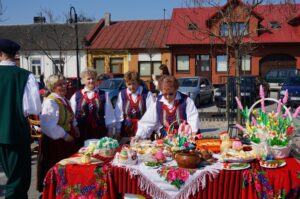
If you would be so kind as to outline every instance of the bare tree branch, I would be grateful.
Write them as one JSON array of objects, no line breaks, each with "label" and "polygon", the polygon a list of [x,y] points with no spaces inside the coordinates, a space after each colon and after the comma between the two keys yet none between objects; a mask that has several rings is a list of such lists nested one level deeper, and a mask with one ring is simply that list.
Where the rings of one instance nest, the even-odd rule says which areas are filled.
[{"label": "bare tree branch", "polygon": [[[235,60],[233,63],[229,62],[227,74],[231,68],[235,68],[235,76],[240,77],[241,61],[243,55],[251,54],[259,45],[255,40],[261,34],[274,31],[284,23],[294,18],[297,11],[294,0],[285,0],[278,2],[283,6],[273,6],[274,1],[270,2],[267,0],[248,0],[244,1],[238,0],[228,0],[226,4],[222,5],[220,0],[185,0],[187,7],[191,9],[188,13],[192,16],[187,15],[181,16],[181,21],[183,21],[183,25],[178,25],[178,30],[181,35],[191,40],[207,41],[208,37],[210,42],[213,41],[224,47],[223,52],[226,52],[227,57],[231,57]],[[190,29],[192,32],[187,33],[186,29],[193,26],[187,24],[200,24],[200,21],[192,21],[198,18],[196,16],[204,9],[214,9],[212,16],[208,16],[208,20],[205,27],[198,26]],[[274,13],[280,13],[281,18],[279,23],[277,20],[278,26],[274,26],[274,24],[259,24],[263,20],[263,16],[274,14]],[[240,96],[240,85],[239,78],[237,78],[236,90],[239,98]],[[258,22],[257,26],[254,28],[250,28],[251,22],[255,17]],[[259,13],[257,7],[264,4],[264,10],[260,9],[261,13]],[[241,118],[238,110],[237,117],[237,122],[241,122]]]}]

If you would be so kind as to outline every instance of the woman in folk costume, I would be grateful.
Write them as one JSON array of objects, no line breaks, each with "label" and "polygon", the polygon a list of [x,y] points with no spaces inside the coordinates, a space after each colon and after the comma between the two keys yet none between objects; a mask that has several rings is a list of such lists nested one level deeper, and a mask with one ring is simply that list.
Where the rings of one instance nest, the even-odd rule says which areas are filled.
[{"label": "woman in folk costume", "polygon": [[144,114],[146,110],[154,103],[154,98],[151,92],[145,88],[144,89],[140,83],[139,73],[135,72],[128,71],[124,76],[125,83],[127,88],[122,90],[119,94],[117,102],[115,109],[116,123],[117,121],[116,129],[117,133],[121,133],[121,137],[130,137],[135,136],[136,131],[137,127],[137,123],[141,118]]},{"label": "woman in folk costume", "polygon": [[165,75],[160,78],[159,82],[159,86],[162,94],[158,96],[156,101],[146,112],[142,118],[138,123],[138,127],[136,135],[132,140],[136,141],[140,139],[146,139],[150,137],[153,131],[157,131],[162,136],[166,136],[167,131],[169,126],[173,124],[175,129],[177,129],[182,121],[186,121],[190,126],[193,134],[198,133],[200,126],[198,111],[192,99],[186,95],[178,91],[177,92],[179,85],[178,80],[174,77],[169,75]]},{"label": "woman in folk costume", "polygon": [[43,179],[49,169],[61,160],[66,158],[75,153],[79,148],[76,140],[79,135],[79,131],[77,127],[77,123],[70,105],[68,101],[65,97],[67,90],[65,79],[62,75],[52,75],[47,79],[46,84],[51,93],[46,99],[45,97],[42,107],[42,112],[40,116],[42,134],[41,145],[39,149],[38,162],[38,190],[42,192],[43,184]]},{"label": "woman in folk costume", "polygon": [[102,137],[107,136],[107,131],[109,136],[112,136],[112,130],[115,120],[114,111],[110,100],[108,94],[103,91],[95,89],[97,73],[94,69],[88,68],[81,72],[81,77],[84,84],[84,88],[78,91],[72,96],[70,100],[71,106],[76,118],[81,135],[80,136],[80,144],[82,145],[85,140],[95,138],[97,139]]}]

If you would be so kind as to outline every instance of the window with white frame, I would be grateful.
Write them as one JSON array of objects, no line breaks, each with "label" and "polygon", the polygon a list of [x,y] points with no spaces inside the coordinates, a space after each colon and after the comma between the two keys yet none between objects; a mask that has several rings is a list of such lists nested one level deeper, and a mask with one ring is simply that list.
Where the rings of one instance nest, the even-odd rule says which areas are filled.
[{"label": "window with white frame", "polygon": [[183,72],[188,71],[190,70],[189,61],[189,56],[185,55],[179,55],[176,60],[177,62],[176,66],[176,70],[179,72]]},{"label": "window with white frame", "polygon": [[41,68],[41,59],[37,58],[33,58],[35,59],[31,59],[31,71],[35,76],[39,77],[41,74],[42,73]]},{"label": "window with white frame", "polygon": [[196,55],[196,67],[200,69],[202,71],[210,71],[210,56],[208,55]]},{"label": "window with white frame", "polygon": [[242,58],[241,62],[242,60],[242,71],[250,71],[250,64],[251,56],[249,55],[243,55]]},{"label": "window with white frame", "polygon": [[64,60],[62,57],[61,59],[57,58],[52,60],[53,64],[53,68],[54,74],[60,74],[64,75]]},{"label": "window with white frame", "polygon": [[152,74],[159,75],[160,75],[160,71],[159,66],[160,68],[161,62],[159,61],[140,61],[139,64],[139,69],[138,69],[141,77],[142,76],[151,76]]},{"label": "window with white frame", "polygon": [[217,55],[217,72],[227,72],[228,68],[228,66],[227,59],[228,61],[227,55]]}]

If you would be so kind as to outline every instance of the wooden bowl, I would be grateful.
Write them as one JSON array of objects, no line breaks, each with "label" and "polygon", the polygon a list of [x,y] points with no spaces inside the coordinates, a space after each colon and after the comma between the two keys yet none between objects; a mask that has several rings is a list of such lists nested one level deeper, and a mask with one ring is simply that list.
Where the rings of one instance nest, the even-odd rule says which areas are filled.
[{"label": "wooden bowl", "polygon": [[174,159],[176,160],[178,167],[185,168],[193,169],[198,167],[201,162],[201,159],[198,153],[194,152],[178,152],[174,154]]}]

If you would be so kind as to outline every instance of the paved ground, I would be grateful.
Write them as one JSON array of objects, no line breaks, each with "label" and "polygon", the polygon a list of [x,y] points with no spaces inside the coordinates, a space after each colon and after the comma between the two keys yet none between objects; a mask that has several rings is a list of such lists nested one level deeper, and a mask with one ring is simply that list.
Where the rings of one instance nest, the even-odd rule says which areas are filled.
[{"label": "paved ground", "polygon": [[[201,132],[205,135],[213,136],[217,136],[220,132],[225,131],[227,131],[228,122],[223,117],[216,113],[221,113],[225,111],[226,110],[219,110],[213,105],[203,105],[199,109],[198,108],[201,122]],[[32,155],[32,175],[31,186],[29,192],[29,198],[32,199],[37,199],[40,195],[41,194],[36,191],[36,160],[37,156],[34,152]],[[3,172],[1,166],[0,168],[0,198],[4,198],[4,186],[6,182],[6,178]],[[267,110],[276,110],[276,104],[268,104],[267,106]],[[207,113],[215,113],[209,118],[203,118],[203,116]],[[299,124],[300,122],[300,118],[298,117],[299,118],[295,121]],[[272,97],[276,98],[274,93],[272,93]],[[33,147],[36,145],[34,144],[31,146]],[[300,143],[300,138],[299,140],[299,145]]]}]

